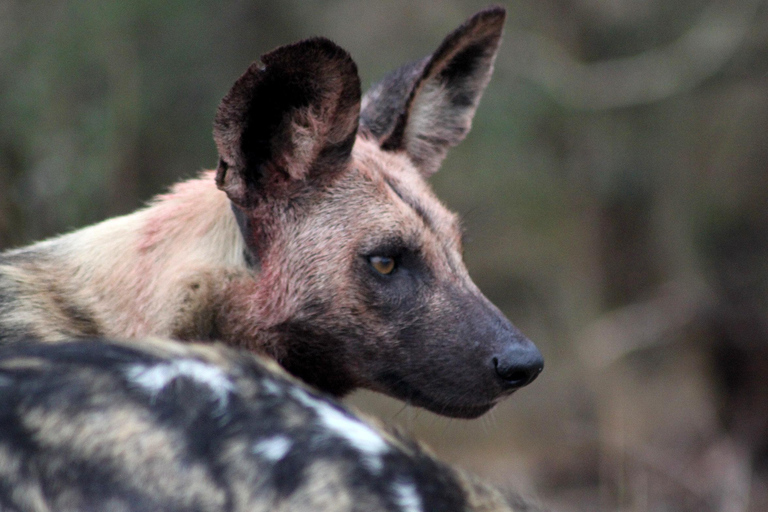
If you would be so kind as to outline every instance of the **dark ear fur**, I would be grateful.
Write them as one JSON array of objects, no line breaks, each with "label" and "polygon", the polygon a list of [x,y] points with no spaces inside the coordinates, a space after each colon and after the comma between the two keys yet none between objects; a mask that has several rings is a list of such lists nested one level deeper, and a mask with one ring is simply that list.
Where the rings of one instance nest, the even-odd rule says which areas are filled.
[{"label": "dark ear fur", "polygon": [[356,135],[359,120],[360,84],[356,66],[348,53],[327,39],[315,38],[278,48],[262,56],[263,67],[256,62],[238,79],[219,105],[214,124],[214,137],[220,158],[216,179],[218,187],[227,193],[232,202],[246,208],[254,206],[264,194],[273,193],[280,183],[309,178],[338,169],[347,163]]},{"label": "dark ear fur", "polygon": [[364,97],[361,115],[361,129],[365,135],[378,140],[383,150],[405,151],[426,177],[435,172],[444,158],[448,148],[459,143],[468,133],[475,110],[493,71],[493,65],[500,42],[505,16],[504,7],[491,7],[477,13],[446,37],[435,53],[421,60],[402,66],[373,87]]}]

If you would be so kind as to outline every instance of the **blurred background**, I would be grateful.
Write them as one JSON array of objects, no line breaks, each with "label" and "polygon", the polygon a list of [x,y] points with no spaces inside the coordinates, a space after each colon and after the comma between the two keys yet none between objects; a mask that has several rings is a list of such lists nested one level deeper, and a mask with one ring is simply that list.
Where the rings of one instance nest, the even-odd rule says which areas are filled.
[{"label": "blurred background", "polygon": [[[470,234],[465,260],[479,287],[543,350],[548,366],[537,381],[477,421],[450,420],[365,392],[352,397],[351,402],[407,429],[431,445],[440,456],[559,511],[768,511],[768,16],[763,0],[521,0],[507,2],[508,22],[496,69],[467,139],[452,152],[432,182],[439,196],[463,217]],[[224,3],[190,1],[0,0],[0,248],[10,248],[133,210],[174,182],[217,164],[210,126],[218,101],[249,63],[270,48],[313,35],[326,35],[350,51],[360,67],[364,89],[397,65],[432,52],[446,34],[486,3],[473,0],[346,1],[342,0],[255,0]]]}]

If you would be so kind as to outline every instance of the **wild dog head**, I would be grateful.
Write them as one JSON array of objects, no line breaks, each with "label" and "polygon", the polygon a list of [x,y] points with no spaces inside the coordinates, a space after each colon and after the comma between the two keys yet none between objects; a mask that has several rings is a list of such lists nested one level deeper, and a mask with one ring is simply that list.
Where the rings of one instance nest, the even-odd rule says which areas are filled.
[{"label": "wild dog head", "polygon": [[[219,188],[227,193],[254,263],[256,282],[247,293],[252,315],[270,338],[274,356],[292,373],[326,391],[340,396],[359,386],[377,390],[448,416],[475,417],[485,412],[506,395],[531,382],[543,368],[542,355],[475,286],[464,267],[459,222],[433,195],[425,179],[439,168],[448,148],[463,140],[470,127],[472,117],[491,74],[505,15],[503,8],[490,8],[475,15],[449,35],[433,54],[395,70],[362,97],[356,67],[349,54],[327,39],[315,38],[279,48],[265,55],[241,76],[220,104],[213,129],[220,158],[216,179]],[[247,325],[236,334],[248,339]]]}]

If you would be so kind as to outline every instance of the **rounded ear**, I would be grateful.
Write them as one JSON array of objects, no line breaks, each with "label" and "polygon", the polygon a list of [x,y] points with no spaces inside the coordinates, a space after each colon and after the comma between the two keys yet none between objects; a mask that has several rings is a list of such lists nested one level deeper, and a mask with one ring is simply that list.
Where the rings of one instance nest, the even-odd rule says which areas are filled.
[{"label": "rounded ear", "polygon": [[219,153],[219,163],[216,179],[218,187],[227,193],[231,201],[245,208],[255,206],[263,196],[283,189],[280,185],[292,180],[303,180],[339,170],[347,164],[357,132],[361,91],[357,68],[348,53],[327,39],[314,38],[278,48],[262,56],[263,66],[255,63],[238,79],[220,103],[214,122],[214,137]]},{"label": "rounded ear", "polygon": [[405,65],[390,74],[372,88],[363,98],[360,129],[368,136],[378,140],[382,149],[392,151],[405,151],[425,176],[429,176],[437,170],[449,148],[459,143],[467,134],[481,96],[491,76],[503,29],[506,13],[504,7],[491,7],[477,13],[446,37],[442,43],[432,55]]}]

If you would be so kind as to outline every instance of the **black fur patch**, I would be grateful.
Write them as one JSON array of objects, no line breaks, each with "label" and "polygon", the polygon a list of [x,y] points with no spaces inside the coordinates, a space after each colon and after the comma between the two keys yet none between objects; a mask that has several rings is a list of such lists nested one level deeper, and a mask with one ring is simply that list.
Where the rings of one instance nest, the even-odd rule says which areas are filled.
[{"label": "black fur patch", "polygon": [[241,208],[231,202],[230,206],[233,213],[246,246],[243,256],[245,261],[249,268],[257,268],[259,264],[258,255],[256,251],[255,242],[253,239],[254,233],[253,227],[250,219]]},{"label": "black fur patch", "polygon": [[[14,342],[22,339],[29,335],[29,326],[24,326],[10,323],[9,320],[19,300],[15,291],[12,283],[9,282],[7,278],[0,273],[0,318],[5,319],[0,330],[0,345],[5,343]],[[0,257],[0,264],[8,260],[6,258]]]},{"label": "black fur patch", "polygon": [[385,182],[390,188],[401,200],[415,211],[424,222],[427,227],[432,231],[436,231],[435,224],[431,217],[421,205],[418,201],[402,192],[398,186],[391,180],[386,177],[384,177]]},{"label": "black fur patch", "polygon": [[[371,136],[376,140],[383,141],[390,136],[399,117],[406,108],[406,103],[414,86],[420,78],[430,57],[426,57],[419,60],[408,63],[391,72],[369,90],[366,94],[366,100],[361,115],[361,128],[366,135]],[[394,146],[394,141],[389,144]]]},{"label": "black fur patch", "polygon": [[321,332],[308,322],[291,322],[275,327],[285,342],[287,349],[279,362],[287,371],[313,386],[337,397],[345,396],[360,385],[350,378],[351,372],[347,369],[344,354],[339,351],[340,344],[338,338],[354,338],[359,337],[360,333],[345,333],[341,332],[329,333]]}]

